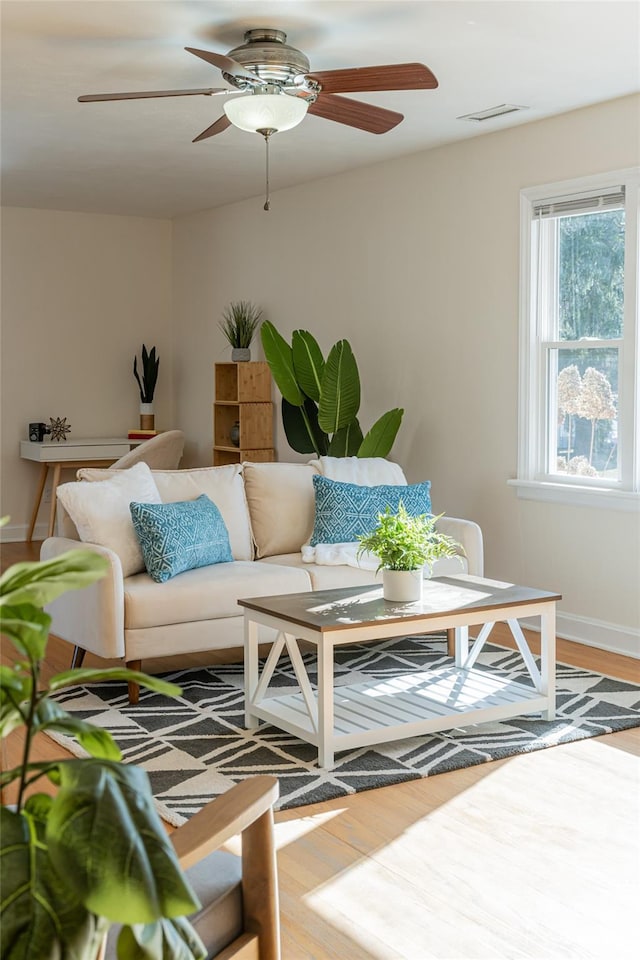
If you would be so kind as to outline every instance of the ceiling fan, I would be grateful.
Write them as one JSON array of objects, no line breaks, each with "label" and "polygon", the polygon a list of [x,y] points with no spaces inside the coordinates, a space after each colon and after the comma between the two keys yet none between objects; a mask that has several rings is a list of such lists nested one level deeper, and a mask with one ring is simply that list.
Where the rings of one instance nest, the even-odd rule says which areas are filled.
[{"label": "ceiling fan", "polygon": [[193,142],[205,140],[222,132],[232,124],[244,130],[263,134],[267,148],[267,196],[264,209],[269,210],[269,138],[274,133],[290,129],[302,121],[307,113],[376,134],[387,133],[403,120],[403,114],[338,94],[398,90],[435,89],[439,84],[432,71],[420,62],[311,72],[308,58],[299,50],[286,43],[287,35],[279,29],[259,28],[245,31],[243,44],[232,49],[227,55],[186,47],[187,51],[219,69],[230,87],[92,94],[77,97],[79,102],[88,102],[201,95],[208,96],[220,95],[232,97],[223,106],[224,114],[195,138]]},{"label": "ceiling fan", "polygon": [[[202,95],[206,96],[244,94],[242,107],[238,108],[239,100],[230,101],[224,105],[225,114],[195,138],[194,143],[223,132],[231,123],[258,132],[268,128],[273,132],[290,128],[300,122],[307,112],[375,134],[386,133],[403,120],[402,114],[346,97],[337,94],[396,90],[435,89],[439,84],[433,73],[424,64],[412,63],[311,72],[308,59],[302,52],[286,43],[287,36],[282,30],[261,28],[246,31],[243,44],[233,49],[227,55],[186,47],[187,51],[220,69],[231,88],[205,88],[201,89],[148,91],[84,95],[77,99],[82,102]],[[256,115],[255,123],[259,123],[262,110],[265,127],[255,126],[253,115],[250,128],[237,122],[245,114]],[[269,128],[269,119],[282,125]]]}]

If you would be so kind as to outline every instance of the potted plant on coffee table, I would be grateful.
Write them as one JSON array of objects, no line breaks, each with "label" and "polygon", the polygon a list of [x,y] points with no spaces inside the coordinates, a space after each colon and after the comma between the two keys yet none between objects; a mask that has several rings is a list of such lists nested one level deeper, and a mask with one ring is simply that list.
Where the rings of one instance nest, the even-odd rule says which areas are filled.
[{"label": "potted plant on coffee table", "polygon": [[232,348],[232,362],[246,362],[251,360],[250,346],[261,321],[262,310],[248,301],[239,301],[230,303],[223,313],[223,318],[219,322],[219,326]]},{"label": "potted plant on coffee table", "polygon": [[[207,952],[185,917],[201,907],[184,875],[154,806],[146,773],[140,768],[120,763],[121,754],[110,733],[64,711],[55,694],[77,684],[105,680],[132,680],[167,696],[180,692],[173,684],[126,669],[74,669],[52,676],[44,683],[46,646],[51,619],[42,607],[68,590],[87,586],[104,575],[108,561],[89,551],[72,550],[51,561],[14,564],[0,577],[0,627],[18,652],[15,664],[0,666],[0,734],[3,738],[23,727],[21,762],[11,770],[4,765],[0,777],[4,805],[0,808],[1,927],[0,952],[4,960],[96,960],[103,955],[105,935],[112,922],[123,925],[117,941],[117,957],[124,960],[133,958],[203,960]],[[84,759],[31,760],[34,736],[47,730],[77,740],[88,756]],[[47,779],[55,792],[37,792],[36,784]],[[15,784],[10,805],[5,805],[9,785]]]},{"label": "potted plant on coffee table", "polygon": [[436,524],[442,515],[434,516],[425,514],[414,516],[410,515],[401,500],[396,513],[389,508],[378,516],[378,524],[372,531],[359,537],[358,558],[368,551],[380,560],[376,572],[383,570],[383,599],[398,602],[414,602],[421,599],[425,565],[430,577],[434,561],[446,557],[454,557],[462,552],[462,547],[456,540],[436,530]]}]

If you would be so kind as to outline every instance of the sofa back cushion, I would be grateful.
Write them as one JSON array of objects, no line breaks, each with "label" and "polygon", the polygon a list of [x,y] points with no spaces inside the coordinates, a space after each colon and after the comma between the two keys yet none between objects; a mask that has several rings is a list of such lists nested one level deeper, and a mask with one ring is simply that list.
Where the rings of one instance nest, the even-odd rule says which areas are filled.
[{"label": "sofa back cushion", "polygon": [[303,543],[308,540],[314,525],[314,499],[313,478],[319,471],[311,463],[243,463],[244,482],[257,558],[261,558],[299,552]]},{"label": "sofa back cushion", "polygon": [[[253,545],[242,476],[242,468],[238,463],[225,466],[151,472],[163,503],[196,500],[203,492],[218,507],[228,531],[233,560],[253,560]],[[91,481],[100,480],[113,475],[114,471],[106,469],[82,468],[77,473],[78,479]]]}]

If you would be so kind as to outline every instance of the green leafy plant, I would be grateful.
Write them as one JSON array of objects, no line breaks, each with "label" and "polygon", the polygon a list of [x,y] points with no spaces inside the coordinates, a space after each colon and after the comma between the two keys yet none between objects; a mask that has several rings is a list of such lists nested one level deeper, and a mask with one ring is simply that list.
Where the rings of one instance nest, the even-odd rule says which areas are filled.
[{"label": "green leafy plant", "polygon": [[[128,669],[76,669],[57,674],[43,686],[42,675],[51,618],[42,608],[62,593],[91,584],[105,574],[107,561],[90,551],[72,550],[50,561],[22,563],[10,567],[0,579],[0,626],[21,657],[13,666],[0,666],[0,734],[3,738],[23,726],[24,746],[20,765],[0,772],[2,790],[17,780],[17,803],[0,808],[1,954],[5,960],[96,960],[104,935],[112,922],[123,924],[116,949],[119,960],[179,958],[183,960],[201,960],[207,954],[185,917],[201,907],[184,875],[155,808],[145,771],[119,762],[122,756],[110,733],[67,713],[54,697],[58,692],[81,683],[108,680],[132,680],[165,695],[179,694],[179,687]],[[88,754],[87,758],[33,762],[30,758],[35,734],[52,730],[75,739]],[[26,790],[45,777],[58,788],[54,795]]]},{"label": "green leafy plant", "polygon": [[391,450],[403,417],[404,409],[396,408],[384,413],[364,436],[358,418],[361,392],[358,368],[351,346],[347,340],[340,340],[331,349],[325,361],[317,341],[308,331],[300,330],[293,331],[291,346],[268,320],[261,326],[261,336],[265,357],[282,396],[282,420],[289,445],[297,452],[336,456],[385,457]]},{"label": "green leafy plant", "polygon": [[154,345],[149,353],[144,343],[142,346],[142,380],[138,372],[137,355],[134,359],[133,371],[139,387],[140,393],[140,398],[142,403],[152,403],[157,380],[159,364],[159,357],[156,356],[156,349]]},{"label": "green leafy plant", "polygon": [[234,348],[245,349],[249,348],[257,330],[262,316],[262,310],[248,301],[239,301],[230,303],[223,313],[223,318],[219,322],[219,326],[230,345]]},{"label": "green leafy plant", "polygon": [[384,513],[378,515],[378,525],[369,533],[358,537],[360,545],[357,554],[359,559],[366,551],[374,554],[379,560],[377,571],[383,568],[391,570],[406,571],[419,569],[426,564],[431,572],[433,564],[437,559],[456,556],[463,551],[461,545],[454,539],[436,530],[436,523],[443,514],[436,516],[426,515],[411,516],[406,510],[401,500],[397,512],[393,513],[389,507]]}]

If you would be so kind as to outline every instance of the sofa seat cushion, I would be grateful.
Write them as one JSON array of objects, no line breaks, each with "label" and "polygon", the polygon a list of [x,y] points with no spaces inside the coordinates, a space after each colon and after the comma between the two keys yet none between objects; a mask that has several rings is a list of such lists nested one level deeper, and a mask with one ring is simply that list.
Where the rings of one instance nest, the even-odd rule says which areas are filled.
[{"label": "sofa seat cushion", "polygon": [[328,590],[352,585],[357,586],[383,581],[381,575],[377,576],[374,571],[345,565],[323,565],[303,562],[301,554],[297,553],[273,557],[269,557],[256,562],[256,565],[276,564],[303,570],[309,575],[312,590]]},{"label": "sofa seat cushion", "polygon": [[[265,558],[257,563],[262,564],[275,564],[304,569],[310,577],[312,590],[326,590],[353,585],[358,586],[377,582],[382,583],[382,572],[376,574],[374,570],[355,567],[344,564],[320,564],[303,562],[301,553]],[[443,558],[434,562],[432,577],[435,577],[468,573],[468,563],[464,556],[449,558]]]},{"label": "sofa seat cushion", "polygon": [[145,573],[126,578],[124,582],[125,606],[125,629],[139,629],[195,621],[215,620],[243,615],[236,601],[241,598],[309,591],[311,587],[311,578],[301,565],[288,567],[275,564],[266,565],[252,561],[234,561],[199,568],[179,574],[165,583],[156,583]]}]

